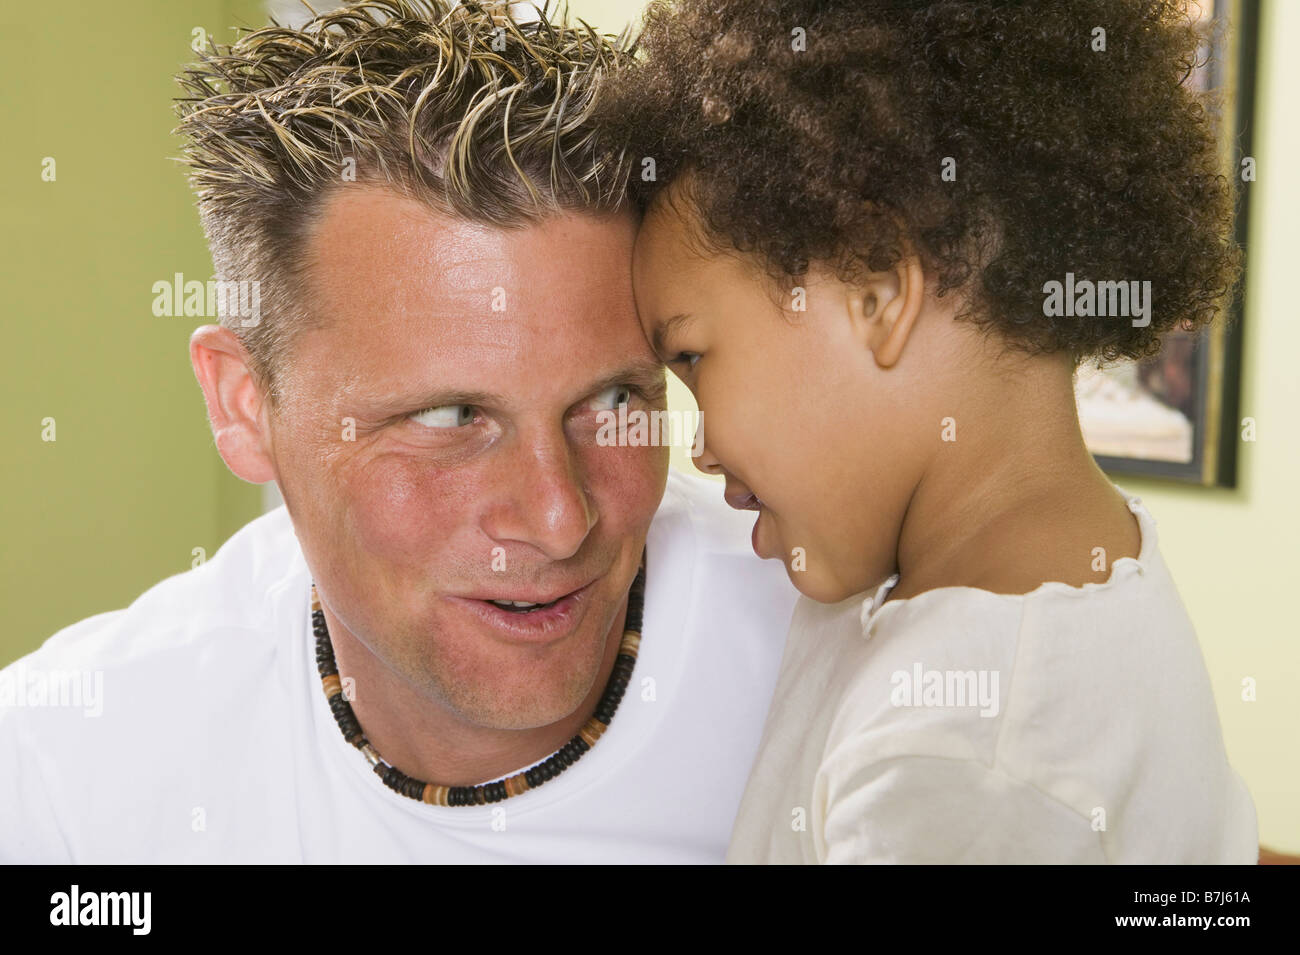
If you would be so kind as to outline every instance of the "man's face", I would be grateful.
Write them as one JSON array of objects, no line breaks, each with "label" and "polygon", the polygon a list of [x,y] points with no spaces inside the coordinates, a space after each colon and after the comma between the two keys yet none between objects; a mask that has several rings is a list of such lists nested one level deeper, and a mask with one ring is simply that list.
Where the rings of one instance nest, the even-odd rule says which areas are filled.
[{"label": "man's face", "polygon": [[[665,489],[667,448],[600,446],[600,410],[663,408],[663,372],[639,328],[629,272],[636,225],[632,216],[557,215],[540,224],[506,230],[455,220],[380,187],[355,186],[331,197],[309,243],[307,266],[318,327],[300,333],[282,377],[284,397],[270,419],[276,475],[322,599],[340,623],[398,678],[471,725],[516,729],[546,725],[573,713],[595,683],[609,633],[637,570],[649,524]],[[552,602],[557,604],[528,612],[498,607],[491,600]]]}]

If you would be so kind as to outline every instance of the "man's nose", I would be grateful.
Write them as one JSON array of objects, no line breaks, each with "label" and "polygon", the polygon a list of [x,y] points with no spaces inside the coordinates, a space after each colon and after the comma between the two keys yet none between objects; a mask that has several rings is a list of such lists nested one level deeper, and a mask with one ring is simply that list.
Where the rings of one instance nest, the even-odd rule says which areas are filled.
[{"label": "man's nose", "polygon": [[577,552],[598,517],[585,484],[585,476],[577,458],[562,435],[521,440],[518,449],[501,461],[503,486],[499,504],[489,512],[483,528],[495,541],[527,544],[539,550],[550,560],[564,560]]}]

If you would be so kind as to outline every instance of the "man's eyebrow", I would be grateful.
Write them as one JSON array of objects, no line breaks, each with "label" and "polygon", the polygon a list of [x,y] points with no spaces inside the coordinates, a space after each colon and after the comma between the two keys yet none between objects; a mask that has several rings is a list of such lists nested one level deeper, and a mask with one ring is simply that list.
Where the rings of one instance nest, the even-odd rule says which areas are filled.
[{"label": "man's eyebrow", "polygon": [[664,358],[668,349],[666,343],[670,336],[689,325],[693,320],[693,316],[683,313],[679,313],[654,327],[652,334],[652,345],[655,353]]},{"label": "man's eyebrow", "polygon": [[489,392],[469,391],[443,391],[435,393],[422,395],[413,400],[406,400],[399,403],[403,405],[417,406],[421,409],[429,409],[455,405],[466,405],[489,406],[495,405],[501,401],[501,396]]},{"label": "man's eyebrow", "polygon": [[623,384],[633,385],[648,395],[655,396],[658,392],[667,390],[664,365],[658,361],[638,359],[599,378],[585,390],[584,395],[596,394],[612,386]]},{"label": "man's eyebrow", "polygon": [[[620,384],[630,384],[653,396],[666,387],[664,366],[656,360],[638,359],[605,374],[585,385],[575,401]],[[510,403],[510,396],[491,392],[458,390],[447,390],[404,398],[392,395],[383,396],[385,410],[404,411],[410,409],[428,409],[453,405],[473,405],[483,407],[503,407]]]}]

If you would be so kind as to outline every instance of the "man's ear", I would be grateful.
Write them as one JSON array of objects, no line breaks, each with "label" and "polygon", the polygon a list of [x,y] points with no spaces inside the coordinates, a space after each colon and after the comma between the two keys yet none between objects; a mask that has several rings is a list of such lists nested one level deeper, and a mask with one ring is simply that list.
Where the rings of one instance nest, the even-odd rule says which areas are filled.
[{"label": "man's ear", "polygon": [[218,452],[232,472],[247,482],[259,484],[274,480],[276,476],[269,450],[271,445],[264,410],[264,400],[250,368],[247,352],[232,331],[217,325],[206,325],[197,329],[190,338],[190,358],[204,397]]},{"label": "man's ear", "polygon": [[909,338],[921,309],[924,291],[924,274],[918,257],[912,255],[903,257],[893,269],[887,272],[873,273],[864,281],[848,289],[846,303],[854,337],[871,350],[878,365],[883,368],[892,367],[898,360]]}]

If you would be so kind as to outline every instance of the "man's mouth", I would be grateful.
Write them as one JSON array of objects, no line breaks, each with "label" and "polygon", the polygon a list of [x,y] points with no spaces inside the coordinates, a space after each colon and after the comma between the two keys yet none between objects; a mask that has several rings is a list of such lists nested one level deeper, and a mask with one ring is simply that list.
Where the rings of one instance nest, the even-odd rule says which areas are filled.
[{"label": "man's mouth", "polygon": [[502,609],[515,613],[524,614],[551,607],[565,597],[561,597],[542,603],[523,601],[490,599],[486,601]]},{"label": "man's mouth", "polygon": [[492,632],[511,642],[544,643],[570,634],[581,620],[599,577],[573,589],[573,584],[546,590],[521,588],[512,592],[479,594],[447,598],[454,604],[461,606]]}]

